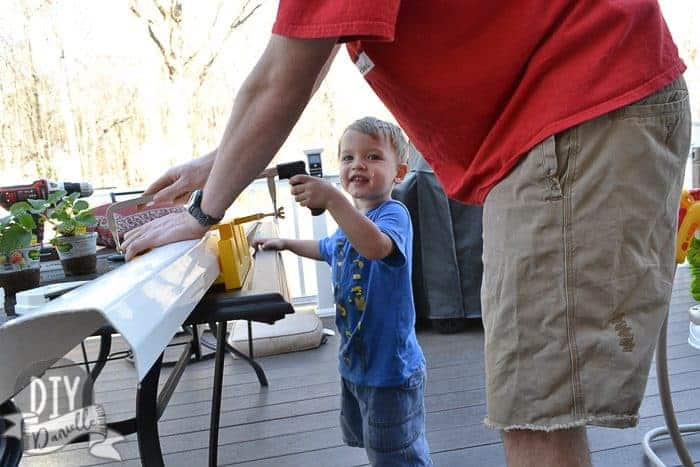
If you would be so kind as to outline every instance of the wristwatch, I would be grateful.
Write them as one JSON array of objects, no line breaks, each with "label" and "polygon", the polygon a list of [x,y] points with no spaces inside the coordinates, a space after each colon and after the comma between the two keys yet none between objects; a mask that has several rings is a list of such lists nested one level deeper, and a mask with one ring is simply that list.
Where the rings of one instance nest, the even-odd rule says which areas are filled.
[{"label": "wristwatch", "polygon": [[219,223],[224,217],[214,217],[205,213],[201,210],[202,190],[198,189],[192,193],[186,206],[188,213],[196,219],[200,225],[207,227]]}]

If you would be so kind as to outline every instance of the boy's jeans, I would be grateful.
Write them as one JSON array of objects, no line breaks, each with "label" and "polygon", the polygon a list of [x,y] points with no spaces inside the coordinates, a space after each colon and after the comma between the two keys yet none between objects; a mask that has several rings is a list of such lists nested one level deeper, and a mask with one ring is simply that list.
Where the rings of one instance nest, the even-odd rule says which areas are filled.
[{"label": "boy's jeans", "polygon": [[340,421],[344,442],[350,446],[365,447],[371,464],[376,467],[413,467],[432,466],[425,430],[425,414],[423,398],[426,378],[425,368],[416,371],[403,385],[396,387],[373,387],[357,385],[343,378],[341,384],[342,388]]}]

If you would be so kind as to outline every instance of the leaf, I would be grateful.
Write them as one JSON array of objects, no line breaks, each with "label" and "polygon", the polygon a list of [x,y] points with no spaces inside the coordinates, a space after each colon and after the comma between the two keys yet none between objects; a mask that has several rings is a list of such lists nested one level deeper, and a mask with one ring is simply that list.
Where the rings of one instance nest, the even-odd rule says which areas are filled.
[{"label": "leaf", "polygon": [[52,205],[56,205],[61,198],[65,195],[65,191],[58,191],[50,194],[47,199],[47,202]]},{"label": "leaf", "polygon": [[56,195],[57,199],[59,200],[66,196],[67,194],[68,193],[64,190],[59,190],[51,194],[49,197],[50,199],[52,195]]},{"label": "leaf", "polygon": [[10,213],[14,215],[15,214],[19,212],[26,211],[30,210],[32,206],[28,203],[26,201],[23,201],[15,203],[10,207]]},{"label": "leaf", "polygon": [[10,224],[0,237],[0,252],[4,254],[11,254],[14,250],[25,247],[30,245],[32,236],[31,232],[27,231],[21,226],[18,224]]},{"label": "leaf", "polygon": [[36,224],[31,214],[26,213],[22,213],[15,215],[17,223],[21,225],[24,229],[29,230],[36,228]]},{"label": "leaf", "polygon": [[95,225],[97,222],[95,216],[89,211],[83,211],[76,216],[75,219],[76,222],[83,225]]},{"label": "leaf", "polygon": [[72,219],[68,219],[62,223],[57,229],[61,234],[68,236],[73,235],[76,225],[74,220]]},{"label": "leaf", "polygon": [[90,207],[87,201],[83,200],[77,200],[74,205],[73,207],[74,211],[78,212],[86,210]]},{"label": "leaf", "polygon": [[50,205],[49,204],[46,200],[33,199],[29,199],[27,200],[33,209],[33,210],[40,211],[36,213],[45,211]]},{"label": "leaf", "polygon": [[65,210],[61,210],[57,209],[50,215],[50,218],[56,220],[60,222],[65,222],[69,220],[70,220],[70,216]]},{"label": "leaf", "polygon": [[66,198],[70,200],[70,204],[73,205],[78,198],[80,197],[80,193],[78,192],[74,192],[67,196]]}]

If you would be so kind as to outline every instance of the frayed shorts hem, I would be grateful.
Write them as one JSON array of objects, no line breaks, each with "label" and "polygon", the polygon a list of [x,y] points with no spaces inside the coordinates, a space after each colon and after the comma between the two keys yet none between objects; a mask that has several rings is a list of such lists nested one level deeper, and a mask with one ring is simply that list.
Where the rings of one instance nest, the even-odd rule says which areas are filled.
[{"label": "frayed shorts hem", "polygon": [[507,431],[523,430],[547,432],[577,428],[589,425],[611,428],[628,428],[636,426],[639,421],[639,415],[629,415],[613,414],[611,415],[590,415],[586,417],[566,423],[546,424],[533,424],[529,423],[515,424],[506,424],[493,421],[486,417],[483,421],[484,425],[489,428]]}]

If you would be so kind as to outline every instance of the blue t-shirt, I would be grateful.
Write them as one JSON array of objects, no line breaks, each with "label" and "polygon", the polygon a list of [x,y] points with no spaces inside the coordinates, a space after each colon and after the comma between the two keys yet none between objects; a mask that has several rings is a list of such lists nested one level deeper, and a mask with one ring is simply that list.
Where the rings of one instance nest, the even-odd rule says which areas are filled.
[{"label": "blue t-shirt", "polygon": [[409,213],[405,206],[398,201],[388,200],[365,214],[380,230],[391,238],[395,248],[391,255],[381,260],[369,260],[358,253],[340,228],[331,236],[319,241],[321,257],[331,266],[336,306],[336,323],[341,337],[339,355],[339,370],[342,377],[356,384],[376,387],[399,386],[413,373],[426,364],[415,334],[415,315],[411,281],[412,229]]}]

